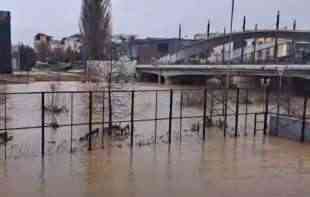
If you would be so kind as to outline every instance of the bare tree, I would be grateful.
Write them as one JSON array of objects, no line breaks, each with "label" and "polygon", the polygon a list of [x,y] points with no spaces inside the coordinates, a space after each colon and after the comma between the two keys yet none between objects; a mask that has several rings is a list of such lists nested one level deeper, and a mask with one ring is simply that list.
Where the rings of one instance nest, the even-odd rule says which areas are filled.
[{"label": "bare tree", "polygon": [[[82,6],[80,28],[84,50],[86,54],[88,60],[101,60],[99,61],[110,59],[111,54],[112,40],[111,15],[111,0],[82,0]],[[111,67],[109,73],[104,73],[107,75],[103,78],[107,79],[109,92],[108,96],[109,104],[109,128],[112,128],[112,102],[111,87],[112,79],[111,75],[112,71],[112,57],[111,59],[111,65],[106,65]],[[89,74],[88,72],[89,68],[86,68],[86,73]],[[111,134],[111,131],[108,132]]]},{"label": "bare tree", "polygon": [[111,0],[83,0],[82,5],[81,17],[80,22],[80,29],[82,37],[83,46],[86,51],[88,59],[95,60],[103,60],[108,58],[111,45],[111,4]]},{"label": "bare tree", "polygon": [[65,59],[66,62],[73,63],[79,60],[80,58],[80,53],[73,50],[72,49],[70,46],[64,53]]},{"label": "bare tree", "polygon": [[24,71],[31,71],[32,67],[34,67],[36,63],[36,54],[33,48],[29,46],[22,44],[21,43],[18,47],[18,53],[19,59],[20,69]]},{"label": "bare tree", "polygon": [[55,62],[64,62],[66,58],[66,54],[63,48],[55,48],[51,53],[51,60]]}]

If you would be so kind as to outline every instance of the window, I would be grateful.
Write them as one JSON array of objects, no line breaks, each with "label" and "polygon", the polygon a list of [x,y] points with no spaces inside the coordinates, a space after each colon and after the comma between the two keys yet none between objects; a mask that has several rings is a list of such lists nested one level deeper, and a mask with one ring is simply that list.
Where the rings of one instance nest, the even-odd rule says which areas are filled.
[{"label": "window", "polygon": [[159,52],[164,54],[168,54],[169,50],[169,46],[168,43],[160,43],[162,44],[158,44],[158,50]]}]

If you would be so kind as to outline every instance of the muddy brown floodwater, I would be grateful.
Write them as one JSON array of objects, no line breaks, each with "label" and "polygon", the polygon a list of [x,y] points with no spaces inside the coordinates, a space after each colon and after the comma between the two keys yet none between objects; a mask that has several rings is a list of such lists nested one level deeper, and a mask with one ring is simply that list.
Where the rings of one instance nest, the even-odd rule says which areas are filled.
[{"label": "muddy brown floodwater", "polygon": [[[265,137],[259,132],[257,137],[241,135],[237,138],[229,137],[224,140],[222,130],[210,127],[207,131],[207,141],[203,143],[200,135],[183,132],[181,141],[178,131],[179,121],[175,120],[173,126],[173,145],[170,146],[163,142],[156,145],[135,146],[132,150],[128,147],[128,140],[122,142],[122,146],[117,142],[112,142],[103,149],[98,148],[91,152],[87,152],[83,144],[74,141],[75,154],[69,154],[68,132],[71,128],[62,128],[55,131],[47,130],[47,141],[57,142],[48,144],[48,155],[42,160],[40,156],[40,130],[30,130],[11,132],[15,139],[8,144],[8,160],[0,160],[0,196],[25,196],[38,197],[45,196],[52,197],[65,196],[69,197],[104,196],[142,196],[209,196],[222,197],[235,196],[272,197],[276,196],[287,197],[295,196],[306,197],[310,196],[310,144],[302,144],[279,138]],[[40,121],[40,113],[38,103],[40,98],[31,96],[27,98],[9,98],[9,125],[32,125]],[[137,119],[142,117],[147,118],[153,116],[153,96],[137,95]],[[152,140],[154,123],[137,124],[135,143]],[[39,91],[49,87],[49,83],[36,83],[29,85],[17,85],[5,87],[8,92],[17,91],[34,90]],[[85,120],[85,103],[82,98],[76,98],[76,114],[75,121]],[[169,104],[168,93],[160,98],[160,116],[166,116]],[[64,83],[60,85],[60,89],[83,90],[83,85],[72,83]],[[167,121],[159,122],[158,136],[163,135],[167,132]],[[87,132],[87,127],[74,128],[74,140]],[[201,115],[201,108],[187,107],[183,113]],[[137,84],[135,88],[147,89],[158,88],[147,84]],[[184,120],[183,129],[188,130],[194,120]],[[59,121],[69,121],[67,113],[56,117]],[[179,113],[179,109],[175,106],[174,113]],[[59,100],[69,100],[68,96]],[[123,108],[124,115],[127,108]],[[179,103],[178,98],[174,102]]]}]

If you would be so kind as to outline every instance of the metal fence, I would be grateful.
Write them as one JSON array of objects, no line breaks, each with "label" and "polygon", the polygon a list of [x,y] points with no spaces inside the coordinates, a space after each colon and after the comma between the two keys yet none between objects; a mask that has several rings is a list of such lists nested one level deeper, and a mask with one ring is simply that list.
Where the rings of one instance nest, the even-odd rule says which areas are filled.
[{"label": "metal fence", "polygon": [[[210,126],[217,126],[225,137],[229,134],[237,138],[242,132],[246,135],[252,133],[255,137],[260,130],[264,136],[268,134],[268,121],[270,115],[276,115],[278,120],[282,117],[294,117],[303,121],[303,125],[300,138],[301,142],[305,141],[305,131],[307,116],[307,110],[308,98],[304,96],[300,115],[293,113],[291,107],[295,103],[291,101],[284,104],[282,102],[288,97],[283,94],[273,94],[267,89],[206,89],[169,89],[147,90],[123,90],[101,91],[71,91],[0,93],[1,102],[0,109],[0,148],[4,158],[8,158],[8,145],[12,151],[17,149],[21,150],[27,147],[19,147],[22,140],[27,142],[32,139],[25,137],[19,137],[15,140],[16,136],[24,134],[30,131],[34,132],[33,136],[35,148],[43,158],[49,151],[46,147],[50,147],[58,141],[47,140],[47,136],[56,130],[63,129],[61,133],[66,140],[63,146],[68,146],[70,152],[74,152],[74,145],[82,147],[90,151],[99,147],[104,147],[105,139],[112,136],[116,133],[128,140],[128,145],[133,148],[137,137],[136,130],[138,124],[152,124],[153,130],[152,139],[150,143],[157,144],[162,137],[159,132],[167,131],[167,143],[172,145],[175,135],[180,136],[176,139],[181,140],[184,129],[184,120],[195,120],[190,129],[196,131],[202,141],[207,140],[207,131]],[[74,136],[75,129],[80,126],[79,136]],[[151,128],[147,126],[143,131],[148,133]],[[80,145],[77,145],[77,140],[86,141]],[[142,102],[144,107],[140,108]],[[168,124],[161,124],[163,121]],[[257,100],[253,99],[257,95]]]}]

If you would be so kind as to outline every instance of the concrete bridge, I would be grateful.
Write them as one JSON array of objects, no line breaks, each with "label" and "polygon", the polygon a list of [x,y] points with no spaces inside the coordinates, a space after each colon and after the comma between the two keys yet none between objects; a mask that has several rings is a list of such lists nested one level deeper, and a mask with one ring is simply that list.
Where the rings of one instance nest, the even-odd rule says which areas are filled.
[{"label": "concrete bridge", "polygon": [[169,54],[160,58],[157,63],[161,64],[174,63],[186,60],[187,59],[192,56],[197,55],[211,49],[224,44],[232,42],[235,42],[248,39],[263,38],[271,38],[284,39],[296,41],[306,41],[310,42],[310,31],[285,30],[258,30],[260,31],[255,31],[235,32],[231,34],[225,34],[202,41],[181,49],[172,54]]},{"label": "concrete bridge", "polygon": [[278,78],[280,75],[286,78],[308,80],[310,80],[310,65],[162,65],[158,66],[150,65],[137,65],[136,68],[136,72],[139,77],[142,78],[152,79],[161,83],[164,82],[168,84],[170,83],[187,82],[185,81],[206,80],[213,78],[224,79],[228,75],[231,77],[255,78],[256,79],[267,77],[270,78]]}]

